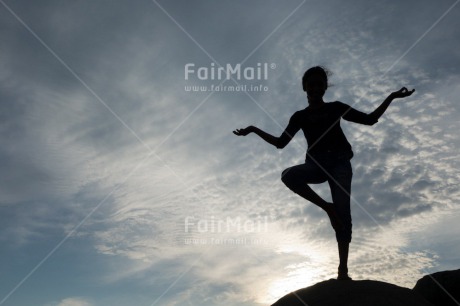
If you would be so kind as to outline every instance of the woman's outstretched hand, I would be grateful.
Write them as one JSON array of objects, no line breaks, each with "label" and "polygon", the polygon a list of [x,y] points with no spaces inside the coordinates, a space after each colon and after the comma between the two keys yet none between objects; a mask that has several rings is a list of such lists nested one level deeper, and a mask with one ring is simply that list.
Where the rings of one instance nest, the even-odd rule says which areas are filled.
[{"label": "woman's outstretched hand", "polygon": [[391,94],[392,97],[395,98],[402,98],[410,96],[415,90],[415,89],[410,90],[410,91],[405,87],[404,87],[399,90],[392,93]]},{"label": "woman's outstretched hand", "polygon": [[248,127],[241,129],[237,129],[233,131],[234,134],[238,136],[245,136],[252,132],[253,132],[253,128],[255,127],[252,126],[248,126]]}]

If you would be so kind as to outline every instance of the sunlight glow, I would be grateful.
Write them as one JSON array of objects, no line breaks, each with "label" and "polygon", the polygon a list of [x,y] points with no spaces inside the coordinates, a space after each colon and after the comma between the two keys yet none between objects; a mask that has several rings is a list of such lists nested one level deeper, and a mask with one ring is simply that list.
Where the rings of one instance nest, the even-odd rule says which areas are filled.
[{"label": "sunlight glow", "polygon": [[332,245],[301,241],[299,233],[295,234],[291,233],[290,238],[283,241],[283,244],[278,247],[278,253],[285,254],[300,255],[306,259],[301,262],[296,262],[286,265],[283,273],[269,283],[266,293],[260,299],[260,303],[273,303],[280,298],[293,291],[310,286],[318,282],[329,279],[335,276],[333,273],[335,270],[335,248],[331,248]]},{"label": "sunlight glow", "polygon": [[[285,268],[288,270],[286,277],[275,280],[271,283],[268,289],[268,293],[266,296],[271,300],[266,302],[272,303],[285,295],[293,291],[310,286],[320,281],[321,275],[324,275],[326,272],[323,266],[307,262],[302,262],[304,263],[294,264]],[[333,277],[331,274],[331,278]]]}]

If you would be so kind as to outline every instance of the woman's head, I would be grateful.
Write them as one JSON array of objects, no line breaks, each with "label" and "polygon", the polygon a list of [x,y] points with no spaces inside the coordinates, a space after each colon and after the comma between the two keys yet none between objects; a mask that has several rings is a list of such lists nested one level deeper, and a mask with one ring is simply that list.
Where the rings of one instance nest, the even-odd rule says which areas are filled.
[{"label": "woman's head", "polygon": [[318,66],[310,68],[304,73],[302,80],[302,84],[303,90],[307,93],[309,97],[322,97],[328,87],[328,78],[329,72],[324,67]]}]

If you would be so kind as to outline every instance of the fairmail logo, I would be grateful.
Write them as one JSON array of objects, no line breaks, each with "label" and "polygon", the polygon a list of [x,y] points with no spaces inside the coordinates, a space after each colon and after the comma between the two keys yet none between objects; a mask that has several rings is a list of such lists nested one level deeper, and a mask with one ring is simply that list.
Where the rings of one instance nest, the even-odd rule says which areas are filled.
[{"label": "fairmail logo", "polygon": [[269,71],[276,68],[276,64],[263,63],[259,63],[255,66],[250,66],[242,67],[239,63],[234,65],[228,64],[223,66],[219,66],[212,62],[209,67],[203,67],[205,66],[198,67],[193,63],[187,63],[184,67],[184,76],[186,81],[193,77],[202,80],[229,80],[233,79],[238,80],[268,80]]},{"label": "fairmail logo", "polygon": [[184,220],[184,229],[186,233],[192,232],[205,233],[228,233],[232,232],[243,233],[255,233],[268,232],[268,219],[266,216],[253,219],[238,217],[217,218],[213,216],[209,218],[198,218],[194,216],[186,216]]}]

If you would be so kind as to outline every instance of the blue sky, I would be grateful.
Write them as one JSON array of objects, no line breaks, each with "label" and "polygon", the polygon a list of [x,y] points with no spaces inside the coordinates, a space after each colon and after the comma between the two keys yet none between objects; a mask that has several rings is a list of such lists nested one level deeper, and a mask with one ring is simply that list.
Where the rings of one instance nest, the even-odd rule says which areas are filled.
[{"label": "blue sky", "polygon": [[[0,305],[266,305],[292,291],[335,276],[338,262],[335,237],[323,213],[288,190],[279,179],[283,169],[303,162],[306,144],[301,132],[284,150],[275,149],[253,135],[237,138],[230,131],[252,124],[279,136],[293,113],[308,106],[300,82],[303,72],[311,66],[324,65],[333,73],[325,101],[341,101],[369,113],[389,94],[403,86],[417,89],[413,96],[393,103],[378,124],[370,127],[345,122],[341,124],[354,150],[353,166],[352,211],[354,230],[349,262],[350,274],[355,279],[374,279],[412,288],[424,273],[459,268],[459,197],[458,174],[460,70],[460,1],[300,1],[45,1],[36,2],[0,0],[0,110],[0,162],[2,169],[0,176]],[[192,63],[196,69],[241,64],[241,68],[257,68],[259,63],[267,65],[267,79],[223,80],[222,86],[261,86],[262,91],[187,91],[188,86],[217,86],[222,80],[185,77],[185,66]],[[331,198],[326,184],[313,187],[326,198]]]}]

